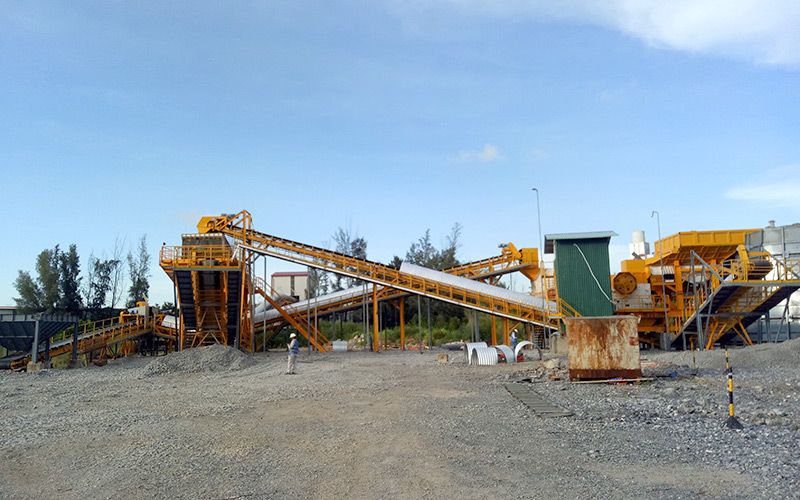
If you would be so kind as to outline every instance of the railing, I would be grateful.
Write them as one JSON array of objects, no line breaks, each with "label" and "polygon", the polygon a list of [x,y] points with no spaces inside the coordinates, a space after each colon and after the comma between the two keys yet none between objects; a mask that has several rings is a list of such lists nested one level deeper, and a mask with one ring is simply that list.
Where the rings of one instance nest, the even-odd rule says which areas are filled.
[{"label": "railing", "polygon": [[497,315],[537,323],[547,323],[545,311],[531,306],[475,292],[413,275],[406,274],[387,266],[311,247],[251,231],[249,235],[252,242],[258,244],[249,248],[255,251],[301,264],[326,270],[417,294],[423,295]]},{"label": "railing", "polygon": [[227,245],[189,245],[187,246],[162,246],[160,253],[160,265],[165,268],[180,267],[224,266],[229,267],[234,267],[238,265],[238,259],[234,251]]},{"label": "railing", "polygon": [[562,317],[577,317],[581,316],[579,312],[573,307],[564,300],[560,298],[558,299],[559,309],[559,315]]},{"label": "railing", "polygon": [[328,350],[327,345],[329,341],[326,336],[313,325],[305,325],[309,328],[304,327],[301,320],[284,310],[270,295],[272,291],[261,277],[257,277],[253,280],[254,290],[259,294],[276,309],[287,322],[292,326],[316,348],[319,352],[325,352]]},{"label": "railing", "polygon": [[[445,273],[477,280],[488,276],[508,273],[519,269],[516,258],[512,259],[505,252],[503,255],[485,259],[443,270]],[[326,301],[318,304],[312,301],[305,304],[305,307],[287,309],[287,313],[300,317],[306,314],[307,309],[314,308],[316,315],[326,315],[331,313],[354,309],[363,306],[364,294],[354,296],[347,296],[338,300]],[[378,298],[380,302],[397,300],[409,296],[407,292],[386,287],[378,287]],[[285,320],[280,316],[265,320],[266,324],[280,324]],[[256,284],[264,281],[260,278],[256,278]],[[369,297],[365,301],[371,302],[373,298]],[[505,266],[495,267],[505,263]]]}]

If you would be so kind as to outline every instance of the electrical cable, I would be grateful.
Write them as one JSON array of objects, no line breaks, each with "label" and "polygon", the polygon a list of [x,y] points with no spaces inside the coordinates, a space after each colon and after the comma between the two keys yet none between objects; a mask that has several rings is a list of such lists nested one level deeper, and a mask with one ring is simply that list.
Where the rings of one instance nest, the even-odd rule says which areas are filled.
[{"label": "electrical cable", "polygon": [[577,244],[573,243],[573,245],[578,251],[582,257],[591,275],[598,287],[601,292],[608,301],[613,305],[614,303],[611,298],[607,295],[605,291],[600,284],[591,267],[587,259],[581,249]]}]

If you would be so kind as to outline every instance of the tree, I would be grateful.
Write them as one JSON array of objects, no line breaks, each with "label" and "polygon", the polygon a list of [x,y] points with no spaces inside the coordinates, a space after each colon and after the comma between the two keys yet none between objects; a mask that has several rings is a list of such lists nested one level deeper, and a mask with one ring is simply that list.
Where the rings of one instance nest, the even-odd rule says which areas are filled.
[{"label": "tree", "polygon": [[177,309],[174,303],[167,301],[158,306],[159,312],[166,314],[175,315],[177,314]]},{"label": "tree", "polygon": [[80,276],[80,262],[76,245],[72,244],[67,252],[60,253],[59,258],[59,300],[58,307],[60,310],[75,314],[79,313],[82,306],[82,302],[79,288],[81,279]]},{"label": "tree", "polygon": [[27,271],[19,270],[14,285],[20,298],[14,298],[18,308],[24,313],[41,312],[44,308],[42,301],[42,293],[41,289],[36,282]]},{"label": "tree", "polygon": [[[429,229],[414,243],[410,247],[406,255],[406,261],[418,265],[432,269],[443,270],[460,265],[456,255],[460,244],[461,224],[454,224],[443,248],[439,251],[432,243]],[[434,318],[464,318],[463,309],[459,306],[438,301],[431,304],[431,313]]]},{"label": "tree", "polygon": [[59,304],[59,258],[60,250],[58,244],[52,249],[43,250],[37,257],[36,267],[38,275],[38,282],[41,292],[41,305],[43,310],[47,312],[52,312],[56,310]]},{"label": "tree", "polygon": [[317,297],[329,293],[331,283],[327,272],[313,268],[309,268],[308,273],[308,298]]},{"label": "tree", "polygon": [[121,265],[119,261],[103,259],[95,259],[93,263],[94,284],[93,288],[93,292],[89,306],[93,309],[100,309],[106,306],[108,294],[111,290],[112,274],[115,268]]},{"label": "tree", "polygon": [[458,248],[460,247],[460,241],[462,226],[457,222],[452,226],[450,234],[446,238],[446,245],[439,253],[439,260],[437,269],[442,270],[454,267],[459,265],[459,262],[456,256]]},{"label": "tree", "polygon": [[61,304],[59,287],[60,281],[60,256],[59,246],[57,245],[52,249],[45,249],[37,255],[35,268],[37,276],[35,281],[27,271],[20,270],[14,284],[19,297],[14,299],[18,307],[26,312],[54,312]]},{"label": "tree", "polygon": [[97,260],[93,253],[91,253],[87,261],[86,272],[83,281],[82,291],[83,303],[88,307],[92,307],[92,301],[94,293],[95,281],[96,277],[95,270],[95,261]]},{"label": "tree", "polygon": [[418,241],[412,244],[406,254],[406,260],[407,262],[425,267],[433,267],[436,259],[439,254],[431,242],[430,229],[426,229],[424,235],[418,239]]},{"label": "tree", "polygon": [[138,301],[147,301],[149,289],[149,255],[146,243],[146,234],[140,238],[135,256],[132,252],[129,252],[127,257],[131,284],[129,290],[129,296],[128,307],[134,307]]},{"label": "tree", "polygon": [[123,255],[125,243],[125,237],[120,242],[120,238],[117,236],[114,243],[114,249],[112,253],[112,260],[117,264],[115,264],[111,274],[111,285],[110,287],[111,299],[110,308],[115,308],[122,298],[124,291],[124,287],[125,273],[122,264]]},{"label": "tree", "polygon": [[406,260],[410,263],[437,270],[442,270],[457,266],[459,262],[456,256],[460,243],[460,238],[462,227],[459,223],[455,223],[451,229],[451,231],[446,238],[446,244],[441,250],[437,250],[431,241],[430,229],[427,229],[423,236],[416,242],[411,245],[406,255]]},{"label": "tree", "polygon": [[[367,241],[363,238],[354,233],[350,227],[345,228],[340,226],[332,236],[336,252],[342,254],[362,259],[367,259]],[[341,275],[336,274],[333,279],[332,291],[338,291],[344,288],[343,284],[349,287],[358,286],[362,282],[354,278],[347,278],[345,282]]]}]

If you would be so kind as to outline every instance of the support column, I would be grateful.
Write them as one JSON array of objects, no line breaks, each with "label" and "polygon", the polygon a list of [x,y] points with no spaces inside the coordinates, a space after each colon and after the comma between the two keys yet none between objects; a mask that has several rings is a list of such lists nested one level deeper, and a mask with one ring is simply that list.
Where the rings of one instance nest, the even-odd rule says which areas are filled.
[{"label": "support column", "polygon": [[50,337],[47,337],[45,340],[44,361],[43,366],[45,369],[49,369],[51,360],[50,357]]},{"label": "support column", "polygon": [[406,351],[405,340],[405,297],[401,297],[399,300],[399,312],[400,334],[400,346],[401,350]]},{"label": "support column", "polygon": [[37,318],[35,321],[34,339],[33,341],[31,355],[31,361],[34,365],[37,363],[38,355],[38,351],[40,328],[40,320]]},{"label": "support column", "polygon": [[491,345],[493,346],[497,345],[496,318],[496,317],[492,315],[490,316],[491,322]]},{"label": "support column", "polygon": [[503,343],[506,345],[510,345],[510,336],[509,319],[504,317],[503,320]]},{"label": "support column", "polygon": [[373,285],[372,302],[373,300],[373,309],[372,313],[373,319],[373,339],[372,337],[373,352],[378,352],[380,349],[380,344],[379,333],[380,328],[379,321],[378,305],[377,286]]},{"label": "support column", "polygon": [[418,349],[421,355],[423,353],[422,330],[421,307],[421,296],[417,294],[417,303],[418,315],[417,313],[418,321]]},{"label": "support column", "polygon": [[431,322],[430,303],[430,297],[426,298],[427,318],[429,338],[429,340],[428,344],[429,350],[432,350],[432,326]]},{"label": "support column", "polygon": [[73,333],[72,350],[71,357],[69,365],[70,368],[78,368],[78,342],[79,322],[76,317],[73,327]]}]

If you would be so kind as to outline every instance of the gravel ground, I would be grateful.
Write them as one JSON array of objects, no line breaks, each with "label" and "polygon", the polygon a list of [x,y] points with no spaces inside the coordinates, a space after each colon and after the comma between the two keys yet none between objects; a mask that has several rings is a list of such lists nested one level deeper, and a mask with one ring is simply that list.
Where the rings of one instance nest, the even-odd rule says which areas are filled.
[{"label": "gravel ground", "polygon": [[[259,354],[252,359],[220,347],[157,358],[126,358],[101,367],[45,371],[33,374],[0,373],[0,498],[126,498],[130,497],[223,498],[393,497],[416,498],[674,498],[679,497],[800,498],[799,366],[756,364],[736,368],[737,406],[745,430],[733,432],[722,427],[726,411],[724,381],[718,353],[706,356],[695,373],[682,352],[647,356],[659,363],[648,374],[666,376],[644,385],[577,385],[554,379],[564,371],[548,370],[538,361],[490,367],[468,367],[457,353],[450,352],[451,363],[437,364],[434,353],[357,353],[301,355],[296,376],[285,376],[285,355],[277,353]],[[510,396],[503,385],[523,378],[533,380],[525,386],[575,413],[572,417],[540,418]]]}]

